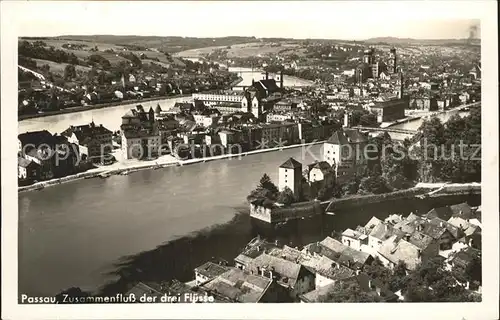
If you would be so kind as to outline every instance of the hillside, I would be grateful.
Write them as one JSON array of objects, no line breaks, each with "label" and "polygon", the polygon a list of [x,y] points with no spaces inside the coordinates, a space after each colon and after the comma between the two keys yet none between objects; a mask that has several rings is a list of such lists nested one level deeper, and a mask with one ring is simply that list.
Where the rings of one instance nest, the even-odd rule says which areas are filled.
[{"label": "hillside", "polygon": [[417,39],[407,38],[387,37],[378,37],[372,38],[362,41],[365,43],[372,44],[378,44],[401,45],[468,45],[466,44],[475,45],[480,45],[481,40],[479,39]]},{"label": "hillside", "polygon": [[66,35],[52,38],[37,38],[39,39],[29,38],[35,40],[50,40],[81,41],[89,43],[95,43],[108,44],[128,47],[132,46],[136,46],[140,49],[153,48],[163,51],[172,53],[192,49],[213,46],[224,46],[252,42],[256,41],[256,37],[239,37],[207,38],[181,37],[140,36],[130,35],[121,36],[109,35]]}]

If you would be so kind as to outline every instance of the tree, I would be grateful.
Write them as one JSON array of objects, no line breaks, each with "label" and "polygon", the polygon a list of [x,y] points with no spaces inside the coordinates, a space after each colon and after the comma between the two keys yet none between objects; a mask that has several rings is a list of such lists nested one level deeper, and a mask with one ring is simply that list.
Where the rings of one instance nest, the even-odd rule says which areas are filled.
[{"label": "tree", "polygon": [[59,103],[59,99],[55,93],[54,91],[51,95],[48,105],[48,109],[52,111],[59,110],[60,108]]},{"label": "tree", "polygon": [[407,271],[407,267],[405,262],[400,260],[393,269],[392,272],[392,276],[389,282],[389,289],[395,292],[402,289],[406,288],[406,286],[408,279],[406,269]]},{"label": "tree", "polygon": [[283,204],[287,206],[290,205],[295,202],[295,197],[293,192],[290,188],[286,187],[278,194],[277,201],[277,202]]},{"label": "tree", "polygon": [[56,303],[60,304],[65,303],[74,303],[73,301],[69,301],[68,298],[86,298],[92,296],[87,292],[83,291],[78,287],[72,287],[68,289],[61,292],[55,296],[56,300]]},{"label": "tree", "polygon": [[260,180],[259,184],[256,189],[252,190],[247,197],[247,201],[262,200],[275,200],[278,195],[279,191],[275,184],[271,181],[270,177],[265,173]]},{"label": "tree", "polygon": [[342,194],[345,195],[352,195],[357,193],[359,189],[360,182],[360,178],[356,176],[357,177],[354,177],[344,184],[343,184],[341,188],[342,190]]},{"label": "tree", "polygon": [[106,72],[102,71],[97,75],[98,83],[102,85],[106,84]]},{"label": "tree", "polygon": [[74,65],[70,64],[69,64],[65,66],[64,73],[64,79],[66,80],[70,80],[76,77],[77,75],[76,70]]},{"label": "tree", "polygon": [[264,174],[260,180],[259,185],[258,187],[261,188],[268,190],[272,193],[276,195],[279,191],[275,184],[271,181],[270,177],[266,174]]},{"label": "tree", "polygon": [[361,179],[359,186],[359,188],[358,193],[363,194],[378,194],[385,193],[389,191],[390,191],[388,187],[384,178],[379,176],[368,176],[370,177],[365,177]]},{"label": "tree", "polygon": [[391,279],[392,275],[391,271],[383,265],[383,264],[377,256],[374,261],[370,264],[363,266],[363,272],[364,272],[372,279],[376,279],[380,280],[383,284],[388,284]]},{"label": "tree", "polygon": [[411,157],[410,152],[408,148],[408,144],[392,144],[388,146],[386,145],[380,162],[382,169],[382,176],[386,181],[388,186],[392,189],[399,190],[408,188],[413,185],[412,181],[414,181],[417,177],[418,162]]},{"label": "tree", "polygon": [[376,294],[370,294],[362,290],[359,285],[354,279],[350,281],[337,281],[330,289],[327,293],[319,297],[318,298],[319,302],[379,302],[381,301],[380,297]]}]

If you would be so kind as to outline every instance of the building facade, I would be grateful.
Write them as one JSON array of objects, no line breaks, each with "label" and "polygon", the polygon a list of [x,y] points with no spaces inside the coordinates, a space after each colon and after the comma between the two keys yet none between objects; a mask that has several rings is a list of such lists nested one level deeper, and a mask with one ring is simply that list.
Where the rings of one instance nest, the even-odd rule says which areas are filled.
[{"label": "building facade", "polygon": [[152,108],[147,112],[145,112],[141,105],[134,109],[132,109],[122,117],[121,134],[121,139],[122,143],[121,147],[124,159],[138,159],[154,157],[159,154],[162,140],[158,129],[158,125],[155,121],[155,115]]},{"label": "building facade", "polygon": [[279,181],[278,185],[279,191],[283,191],[287,187],[293,191],[294,195],[297,199],[301,196],[302,178],[302,164],[294,159],[290,157],[287,161],[282,164],[279,168]]},{"label": "building facade", "polygon": [[89,125],[71,126],[61,134],[67,138],[69,143],[73,143],[78,146],[80,155],[85,156],[93,162],[101,162],[105,161],[106,157],[112,150],[112,132],[103,126],[102,125],[96,126],[93,120]]}]

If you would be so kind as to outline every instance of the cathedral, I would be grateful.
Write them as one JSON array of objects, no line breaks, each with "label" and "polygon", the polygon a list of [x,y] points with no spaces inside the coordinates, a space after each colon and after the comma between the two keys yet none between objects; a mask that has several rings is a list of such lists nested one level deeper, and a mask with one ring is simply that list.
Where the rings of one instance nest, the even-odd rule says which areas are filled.
[{"label": "cathedral", "polygon": [[390,51],[390,57],[388,63],[383,62],[378,60],[375,54],[375,48],[371,48],[364,51],[362,63],[357,66],[355,72],[356,82],[361,83],[365,82],[368,78],[376,79],[380,77],[381,73],[390,74],[396,73],[398,69],[397,66],[397,60],[396,49],[392,48]]}]

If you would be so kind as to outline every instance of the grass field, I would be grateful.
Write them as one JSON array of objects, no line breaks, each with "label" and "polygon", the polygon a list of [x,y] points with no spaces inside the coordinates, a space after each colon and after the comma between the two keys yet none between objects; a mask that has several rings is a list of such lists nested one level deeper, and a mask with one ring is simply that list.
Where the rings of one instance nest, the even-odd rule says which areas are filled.
[{"label": "grass field", "polygon": [[[109,60],[112,65],[116,65],[121,61],[127,61],[129,60],[117,54],[124,51],[124,46],[117,45],[110,43],[97,42],[78,40],[47,39],[40,40],[40,41],[46,42],[48,48],[52,46],[56,49],[62,50],[66,52],[75,54],[78,58],[84,60],[89,56],[93,54],[98,54]],[[143,52],[148,58],[152,59],[157,58],[160,64],[166,67],[171,64],[183,67],[185,64],[178,58],[174,57],[173,61],[169,61],[167,57],[164,53],[155,51],[143,51],[127,50],[139,57]],[[65,65],[63,62],[59,68],[55,62],[48,61],[43,64],[48,64],[51,68],[51,70],[64,70]],[[68,44],[87,45],[82,49],[71,49],[63,48],[63,44]],[[88,51],[97,46],[99,51]],[[115,52],[103,52],[106,50],[111,50]],[[148,59],[145,59],[146,62],[154,62]],[[37,40],[28,40],[26,41],[33,42]]]},{"label": "grass field", "polygon": [[218,49],[228,50],[228,58],[239,58],[250,57],[259,55],[263,56],[274,55],[282,55],[284,56],[293,54],[304,55],[305,49],[295,43],[282,42],[278,43],[262,42],[255,42],[251,43],[233,45],[228,48],[225,46],[210,47],[188,50],[176,53],[175,55],[181,57],[199,57],[210,53]]},{"label": "grass field", "polygon": [[[62,76],[64,75],[64,70],[67,64],[68,63],[59,63],[51,61],[38,59],[32,59],[37,62],[37,67],[39,68],[44,65],[48,65],[50,68],[50,70],[48,70],[54,74],[58,74]],[[89,67],[79,66],[75,66],[76,71],[88,72],[90,69]]]}]

